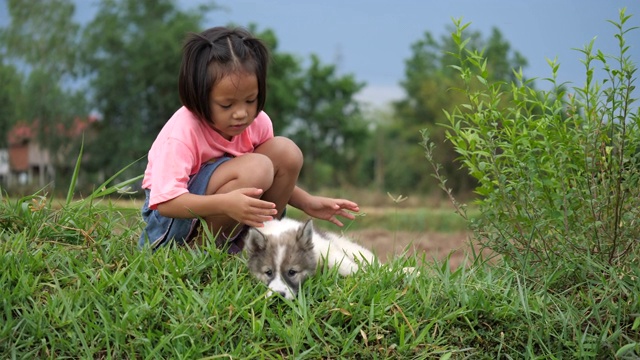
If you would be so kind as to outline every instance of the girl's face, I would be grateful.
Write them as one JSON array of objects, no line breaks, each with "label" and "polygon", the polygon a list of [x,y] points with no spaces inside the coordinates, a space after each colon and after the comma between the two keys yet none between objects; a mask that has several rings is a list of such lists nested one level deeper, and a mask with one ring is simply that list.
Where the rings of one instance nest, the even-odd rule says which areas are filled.
[{"label": "girl's face", "polygon": [[246,72],[236,72],[222,78],[215,84],[211,92],[210,98],[213,123],[212,128],[228,140],[241,133],[252,123],[257,115],[258,82],[255,74],[251,74]]}]

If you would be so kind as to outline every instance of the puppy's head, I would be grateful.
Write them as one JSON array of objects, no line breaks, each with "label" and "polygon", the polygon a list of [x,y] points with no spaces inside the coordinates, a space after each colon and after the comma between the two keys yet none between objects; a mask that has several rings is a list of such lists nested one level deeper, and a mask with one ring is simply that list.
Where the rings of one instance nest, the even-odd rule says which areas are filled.
[{"label": "puppy's head", "polygon": [[259,280],[269,286],[269,294],[277,293],[288,299],[294,299],[300,286],[308,277],[314,273],[317,265],[313,250],[313,226],[310,220],[298,229],[290,229],[275,235],[266,235],[254,228],[250,229],[245,239],[245,249],[247,253],[249,271]]}]

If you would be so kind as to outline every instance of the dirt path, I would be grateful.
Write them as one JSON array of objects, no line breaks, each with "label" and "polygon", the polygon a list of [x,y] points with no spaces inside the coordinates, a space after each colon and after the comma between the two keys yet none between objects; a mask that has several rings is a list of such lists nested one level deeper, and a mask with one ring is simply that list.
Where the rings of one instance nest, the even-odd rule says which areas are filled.
[{"label": "dirt path", "polygon": [[406,251],[408,255],[417,254],[420,259],[424,253],[425,262],[433,259],[444,260],[451,252],[450,263],[450,268],[456,268],[465,261],[469,248],[468,232],[441,233],[431,232],[421,233],[396,231],[392,232],[386,230],[372,229],[368,229],[349,232],[349,236],[366,247],[373,250],[384,263],[396,256],[400,256]]}]

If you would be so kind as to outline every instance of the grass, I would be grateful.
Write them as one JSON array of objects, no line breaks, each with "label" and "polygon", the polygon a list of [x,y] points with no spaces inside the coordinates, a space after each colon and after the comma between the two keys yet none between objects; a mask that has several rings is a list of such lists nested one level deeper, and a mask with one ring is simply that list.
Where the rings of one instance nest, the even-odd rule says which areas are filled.
[{"label": "grass", "polygon": [[[112,177],[87,198],[73,201],[71,188],[64,203],[55,203],[39,194],[17,199],[0,198],[0,358],[189,359],[371,359],[400,358],[404,359],[637,358],[640,353],[640,305],[636,299],[640,289],[640,268],[634,263],[623,269],[590,267],[589,284],[575,284],[559,294],[543,286],[558,281],[562,274],[544,274],[535,284],[504,263],[490,265],[479,259],[469,266],[451,270],[448,263],[427,263],[413,256],[396,259],[386,265],[374,265],[346,279],[327,269],[306,282],[295,301],[265,296],[267,288],[250,277],[243,256],[230,256],[209,244],[197,249],[164,248],[154,253],[136,247],[141,225],[136,209],[102,198],[117,191],[135,179],[109,187]],[[402,267],[418,266],[419,274],[403,274]],[[394,211],[395,223],[405,215]]]},{"label": "grass", "polygon": [[[478,262],[470,267],[451,271],[446,263],[422,265],[420,276],[403,275],[400,268],[418,263],[417,257],[402,258],[343,279],[331,270],[309,280],[295,301],[265,297],[266,288],[250,277],[243,257],[226,255],[212,246],[191,250],[166,248],[155,253],[135,247],[140,227],[132,224],[133,210],[102,200],[78,200],[55,206],[42,196],[2,201],[0,220],[0,358],[240,358],[278,359],[357,358],[457,359],[468,358],[601,358],[619,351],[637,351],[638,321],[615,308],[616,301],[633,301],[640,288],[627,277],[640,277],[636,266],[617,284],[569,294],[553,294],[531,284],[504,264],[491,266]],[[612,290],[625,286],[626,299]]]}]

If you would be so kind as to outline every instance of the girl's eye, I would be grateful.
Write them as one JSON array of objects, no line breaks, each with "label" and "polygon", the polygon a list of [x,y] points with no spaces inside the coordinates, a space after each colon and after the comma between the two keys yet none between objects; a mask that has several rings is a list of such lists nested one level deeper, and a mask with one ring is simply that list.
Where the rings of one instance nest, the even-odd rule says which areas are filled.
[{"label": "girl's eye", "polygon": [[254,99],[250,100],[246,100],[248,101],[246,102],[250,104],[256,102],[257,100],[258,99]]},{"label": "girl's eye", "polygon": [[268,277],[272,276],[273,272],[270,268],[269,270],[265,271],[265,275],[270,276]]},{"label": "girl's eye", "polygon": [[225,105],[219,104],[220,107],[224,109],[228,109],[231,108],[231,105]]},{"label": "girl's eye", "polygon": [[297,271],[293,269],[291,269],[288,271],[288,275],[291,276],[291,277],[296,275],[297,273]]}]

